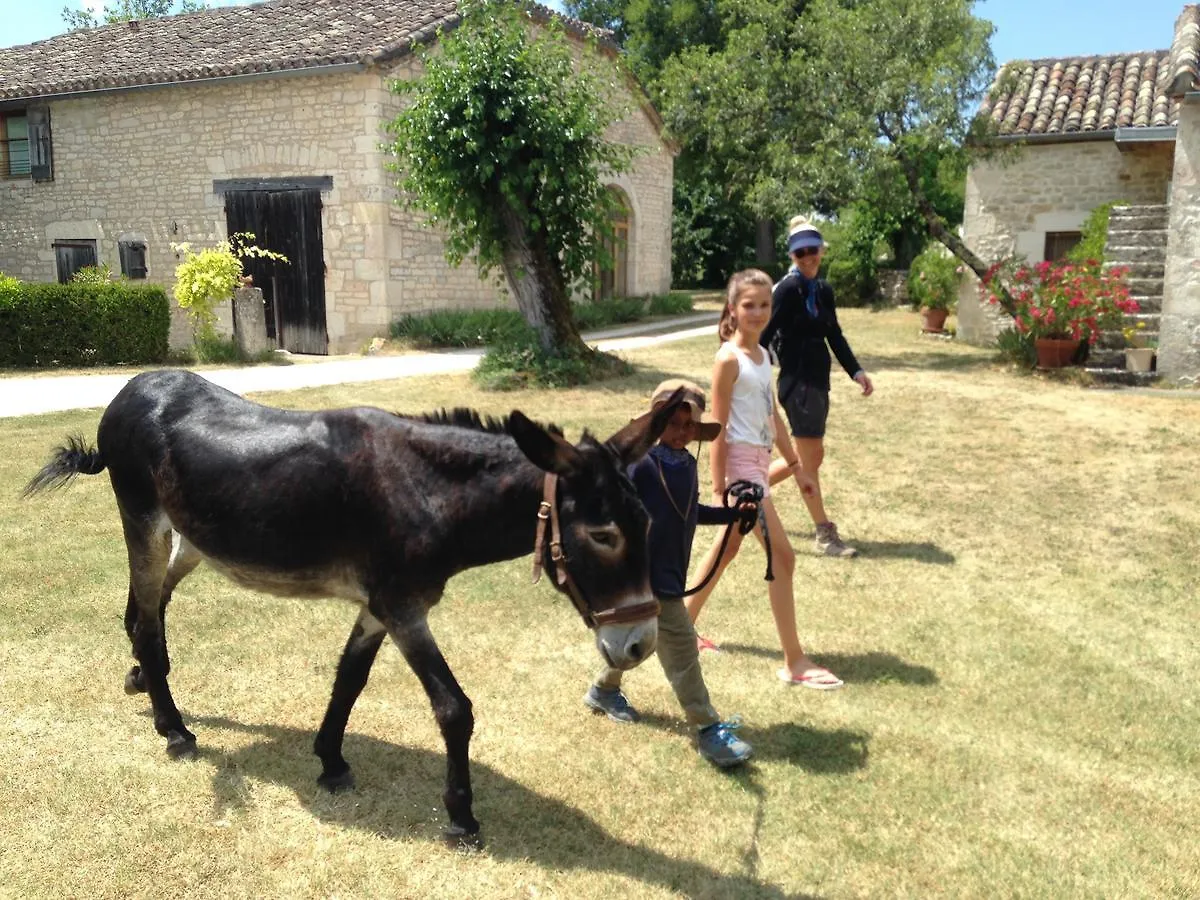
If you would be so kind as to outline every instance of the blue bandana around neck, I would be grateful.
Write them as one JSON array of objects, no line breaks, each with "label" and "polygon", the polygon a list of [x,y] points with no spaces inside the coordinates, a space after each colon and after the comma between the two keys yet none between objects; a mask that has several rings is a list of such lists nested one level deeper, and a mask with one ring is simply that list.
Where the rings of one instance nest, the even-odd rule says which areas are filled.
[{"label": "blue bandana around neck", "polygon": [[817,298],[817,282],[815,278],[808,281],[808,294],[806,300],[806,306],[809,316],[816,319],[818,315]]},{"label": "blue bandana around neck", "polygon": [[685,448],[677,450],[659,442],[650,451],[650,455],[664,465],[675,467],[689,464],[693,459],[689,451]]}]

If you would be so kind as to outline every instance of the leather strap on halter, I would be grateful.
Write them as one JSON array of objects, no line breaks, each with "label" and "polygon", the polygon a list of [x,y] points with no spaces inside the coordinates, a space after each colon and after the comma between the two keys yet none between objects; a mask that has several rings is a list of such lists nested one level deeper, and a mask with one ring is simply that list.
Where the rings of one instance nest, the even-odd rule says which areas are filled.
[{"label": "leather strap on halter", "polygon": [[657,617],[660,611],[660,605],[657,599],[636,604],[593,612],[566,567],[567,560],[562,548],[556,493],[558,476],[552,473],[545,473],[543,497],[538,509],[533,560],[532,580],[535,584],[540,580],[547,546],[545,542],[546,523],[550,522],[550,539],[548,547],[557,585],[565,588],[575,607],[589,628],[605,625],[639,621]]}]

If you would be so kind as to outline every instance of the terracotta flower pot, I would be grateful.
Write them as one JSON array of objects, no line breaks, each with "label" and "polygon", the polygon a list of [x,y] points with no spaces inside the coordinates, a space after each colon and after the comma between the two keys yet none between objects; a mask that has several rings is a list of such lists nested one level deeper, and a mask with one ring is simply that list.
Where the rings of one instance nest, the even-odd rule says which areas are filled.
[{"label": "terracotta flower pot", "polygon": [[1053,338],[1036,338],[1034,342],[1037,355],[1037,367],[1043,369],[1060,368],[1070,365],[1080,345],[1080,341],[1072,338],[1065,339]]},{"label": "terracotta flower pot", "polygon": [[940,333],[944,331],[944,325],[948,315],[948,310],[944,309],[940,309],[922,308],[921,312],[922,316],[922,331],[928,333]]},{"label": "terracotta flower pot", "polygon": [[1156,352],[1154,348],[1127,348],[1125,352],[1126,370],[1133,372],[1149,372],[1153,370],[1154,357]]}]

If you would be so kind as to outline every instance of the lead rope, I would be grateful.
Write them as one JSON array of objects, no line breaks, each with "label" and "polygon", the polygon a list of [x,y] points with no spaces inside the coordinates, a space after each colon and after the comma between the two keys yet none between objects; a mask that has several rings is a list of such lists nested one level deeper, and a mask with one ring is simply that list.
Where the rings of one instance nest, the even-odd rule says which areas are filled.
[{"label": "lead rope", "polygon": [[[728,509],[748,501],[757,504],[757,523],[761,525],[764,544],[767,556],[767,566],[765,580],[769,582],[774,580],[769,533],[762,504],[763,489],[760,485],[744,480],[739,480],[729,485],[723,495],[723,505]],[[714,577],[722,559],[735,526],[737,527],[742,535],[748,534],[754,526],[738,518],[727,525],[723,534],[719,553],[713,565],[700,583],[676,596],[682,598],[694,595],[705,588]]]}]

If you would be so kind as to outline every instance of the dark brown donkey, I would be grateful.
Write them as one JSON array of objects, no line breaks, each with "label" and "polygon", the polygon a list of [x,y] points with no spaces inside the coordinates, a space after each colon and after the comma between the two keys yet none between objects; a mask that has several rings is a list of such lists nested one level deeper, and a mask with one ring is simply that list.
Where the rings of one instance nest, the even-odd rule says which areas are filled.
[{"label": "dark brown donkey", "polygon": [[657,607],[648,580],[647,515],[624,471],[656,442],[678,401],[638,418],[602,443],[585,433],[577,446],[515,411],[502,422],[465,410],[408,418],[370,407],[312,412],[283,411],[247,401],[190,372],[167,370],[138,375],[116,396],[101,418],[95,451],[73,437],[29,483],[24,495],[67,484],[75,475],[109,472],[129,551],[130,585],[125,622],[136,662],[125,680],[128,693],[149,692],[156,731],[166,738],[171,757],[195,753],[195,737],[185,726],[169,689],[164,613],[176,585],[202,561],[247,587],[287,596],[348,598],[361,607],[337,669],[332,696],[313,748],[324,766],[318,782],[331,789],[353,785],[351,770],[341,753],[346,724],[385,634],[391,635],[430,697],[447,749],[446,805],[452,838],[469,838],[480,831],[472,810],[468,747],[474,723],[471,706],[431,636],[426,617],[451,576],[465,569],[529,554],[554,573],[553,584],[569,596],[594,633],[604,661],[622,669],[636,666],[655,649]]}]

